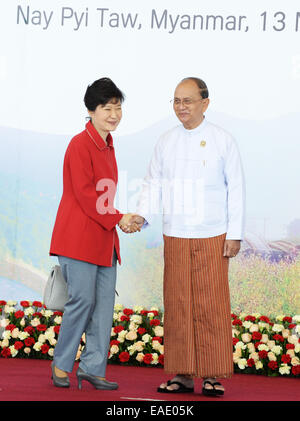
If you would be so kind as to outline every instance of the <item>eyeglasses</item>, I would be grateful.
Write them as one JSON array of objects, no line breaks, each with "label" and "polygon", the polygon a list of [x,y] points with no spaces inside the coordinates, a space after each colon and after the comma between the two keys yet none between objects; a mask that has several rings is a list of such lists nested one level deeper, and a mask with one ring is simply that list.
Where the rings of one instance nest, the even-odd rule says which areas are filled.
[{"label": "eyeglasses", "polygon": [[180,105],[181,103],[184,106],[189,106],[199,101],[202,101],[203,99],[204,98],[197,99],[187,98],[183,98],[181,101],[179,98],[175,98],[171,100],[170,99],[170,104],[171,103],[176,107]]}]

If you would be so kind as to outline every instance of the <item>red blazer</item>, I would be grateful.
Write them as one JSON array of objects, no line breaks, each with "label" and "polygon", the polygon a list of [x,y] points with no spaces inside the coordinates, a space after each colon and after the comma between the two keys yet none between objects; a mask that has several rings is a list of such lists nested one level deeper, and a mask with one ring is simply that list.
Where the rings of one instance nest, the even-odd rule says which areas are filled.
[{"label": "red blazer", "polygon": [[[107,138],[107,146],[90,121],[86,125],[86,129],[71,140],[65,154],[63,170],[63,193],[58,210],[51,240],[50,255],[60,255],[92,263],[97,265],[112,266],[113,252],[116,248],[119,264],[121,262],[118,236],[116,226],[123,215],[112,206],[118,179],[118,173],[113,144],[113,140],[110,133]],[[104,187],[108,183],[111,187]],[[110,194],[110,200],[106,197]]]}]

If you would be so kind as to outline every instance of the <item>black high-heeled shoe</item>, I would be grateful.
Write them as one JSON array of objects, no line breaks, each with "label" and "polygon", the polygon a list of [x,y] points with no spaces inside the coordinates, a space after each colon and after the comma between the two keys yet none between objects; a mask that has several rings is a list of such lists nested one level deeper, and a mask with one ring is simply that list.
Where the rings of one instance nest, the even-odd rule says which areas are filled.
[{"label": "black high-heeled shoe", "polygon": [[69,378],[68,376],[64,377],[60,377],[56,376],[55,371],[55,366],[53,361],[51,365],[52,374],[51,378],[52,378],[54,386],[59,387],[66,387],[64,388],[70,387],[70,383]]},{"label": "black high-heeled shoe", "polygon": [[87,381],[91,384],[97,389],[102,390],[114,390],[118,388],[118,384],[114,382],[110,382],[104,379],[100,379],[97,377],[84,372],[80,367],[79,367],[76,373],[77,378],[78,382],[78,389],[82,389],[82,380],[86,380]]}]

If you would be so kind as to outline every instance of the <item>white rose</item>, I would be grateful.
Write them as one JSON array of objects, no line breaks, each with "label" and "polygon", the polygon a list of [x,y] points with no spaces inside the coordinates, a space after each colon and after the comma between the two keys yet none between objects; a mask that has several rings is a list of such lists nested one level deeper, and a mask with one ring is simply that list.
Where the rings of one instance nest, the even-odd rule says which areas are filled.
[{"label": "white rose", "polygon": [[9,314],[13,313],[17,310],[15,308],[8,305],[8,304],[6,305],[5,305],[4,309],[4,313]]},{"label": "white rose", "polygon": [[259,322],[258,324],[259,328],[261,331],[265,329],[268,330],[270,330],[270,325],[268,323],[264,322]]},{"label": "white rose", "polygon": [[137,331],[138,327],[138,324],[137,326],[134,322],[130,322],[129,327],[128,326],[129,331]]},{"label": "white rose", "polygon": [[268,346],[264,344],[260,344],[258,347],[258,350],[261,351],[266,350],[264,351],[269,351],[269,347]]},{"label": "white rose", "polygon": [[238,350],[234,352],[233,355],[233,361],[234,363],[238,363],[239,360],[241,356],[241,353],[237,351],[240,351]]},{"label": "white rose", "polygon": [[247,360],[244,358],[240,358],[242,359],[239,359],[237,363],[239,368],[242,370],[245,369],[246,365],[247,367]]},{"label": "white rose", "polygon": [[134,341],[136,338],[137,340],[137,333],[133,330],[132,330],[128,332],[125,337],[127,340]]},{"label": "white rose", "polygon": [[276,315],[276,320],[281,321],[283,321],[283,318],[286,316],[284,315],[278,315],[277,317]]},{"label": "white rose", "polygon": [[142,323],[142,317],[139,315],[132,315],[130,318],[131,321],[138,325]]},{"label": "white rose", "polygon": [[140,314],[141,311],[144,310],[144,307],[140,306],[134,306],[133,309],[134,312]]},{"label": "white rose", "polygon": [[297,357],[292,357],[291,362],[292,366],[296,366],[300,364],[300,359]]},{"label": "white rose", "polygon": [[114,312],[113,316],[113,320],[115,321],[118,320],[118,316],[119,318],[118,313]]},{"label": "white rose", "polygon": [[5,339],[9,340],[11,337],[11,331],[9,330],[5,330],[2,335],[3,339]]},{"label": "white rose", "polygon": [[54,313],[50,310],[45,310],[44,313],[45,317],[47,318],[51,317]]},{"label": "white rose", "polygon": [[274,353],[272,352],[268,352],[268,355],[269,361],[277,361],[277,359]]},{"label": "white rose", "polygon": [[255,364],[256,370],[262,369],[263,367],[263,365],[261,361],[256,361]]},{"label": "white rose", "polygon": [[258,324],[252,324],[249,329],[250,332],[252,333],[258,331],[259,331],[259,327]]},{"label": "white rose", "polygon": [[142,362],[144,357],[144,354],[141,352],[137,354],[136,359],[137,361]]},{"label": "white rose", "polygon": [[148,314],[147,312],[147,317],[151,319],[153,319],[154,315],[154,313],[150,312]]},{"label": "white rose", "polygon": [[281,332],[284,328],[284,326],[279,324],[275,324],[272,326],[272,330],[275,332]]},{"label": "white rose", "polygon": [[39,343],[44,344],[46,340],[46,338],[44,334],[40,334],[38,338],[38,342],[41,342]]},{"label": "white rose", "polygon": [[8,300],[7,303],[8,306],[14,306],[18,303],[17,302],[12,300]]},{"label": "white rose", "polygon": [[157,353],[152,353],[153,360],[151,362],[152,365],[154,365],[158,364],[158,359],[159,357]]},{"label": "white rose", "polygon": [[282,347],[280,345],[276,345],[272,347],[271,350],[275,355],[280,355],[282,350]]},{"label": "white rose", "polygon": [[16,338],[14,339],[18,338],[20,332],[18,328],[16,328],[12,330],[11,334],[12,338]]},{"label": "white rose", "polygon": [[31,325],[34,327],[38,326],[40,323],[40,319],[36,317],[31,321]]},{"label": "white rose", "polygon": [[25,347],[24,350],[25,354],[29,354],[31,352],[31,348],[29,347]]},{"label": "white rose", "polygon": [[282,331],[282,335],[285,339],[289,337],[290,335],[290,331],[287,329],[283,329]]},{"label": "white rose", "polygon": [[267,347],[268,345],[269,349],[272,349],[275,345],[276,347],[276,344],[274,340],[270,340],[267,342]]},{"label": "white rose", "polygon": [[295,353],[300,353],[300,343],[298,343],[296,344],[294,349]]},{"label": "white rose", "polygon": [[48,340],[51,346],[55,346],[57,342],[58,341],[54,338],[51,338]]},{"label": "white rose", "polygon": [[295,355],[295,353],[293,349],[288,349],[290,350],[287,350],[286,354],[290,355],[292,357],[296,356]]},{"label": "white rose", "polygon": [[8,319],[0,319],[0,327],[5,328],[9,323],[10,325],[10,320]]},{"label": "white rose", "polygon": [[295,322],[300,322],[300,315],[297,315],[293,316],[292,320]]},{"label": "white rose", "polygon": [[236,349],[240,348],[244,350],[245,348],[246,350],[246,345],[241,341],[240,341],[236,343],[235,347]]},{"label": "white rose", "polygon": [[161,345],[159,341],[156,340],[152,342],[152,348],[155,350],[159,350],[160,346]]},{"label": "white rose", "polygon": [[241,337],[243,342],[246,343],[250,342],[252,338],[252,335],[248,333],[243,333]]},{"label": "white rose", "polygon": [[153,330],[154,330],[154,332],[155,336],[162,337],[163,337],[164,333],[164,331],[163,326],[155,326]]},{"label": "white rose", "polygon": [[2,348],[10,346],[9,345],[9,340],[8,339],[4,339],[1,343],[1,346]]},{"label": "white rose", "polygon": [[266,344],[268,343],[269,339],[269,338],[268,334],[262,334],[262,337],[260,341]]},{"label": "white rose", "polygon": [[25,324],[25,320],[24,317],[23,317],[20,322],[20,326],[24,327],[26,323]]},{"label": "white rose", "polygon": [[28,332],[22,332],[24,331],[20,332],[18,337],[20,340],[24,340],[25,339],[29,336],[30,336]]},{"label": "white rose", "polygon": [[53,357],[54,353],[54,348],[50,348],[48,351],[48,355],[52,357]]},{"label": "white rose", "polygon": [[250,343],[247,344],[247,347],[250,353],[251,353],[255,352],[255,348],[254,344],[250,342]]},{"label": "white rose", "polygon": [[244,328],[248,329],[254,324],[250,321],[245,321],[242,323],[243,327],[246,327]]},{"label": "white rose", "polygon": [[25,309],[24,312],[25,315],[28,316],[32,315],[35,311],[34,310],[32,307],[29,307]]},{"label": "white rose", "polygon": [[147,343],[151,340],[151,336],[148,334],[144,334],[142,337],[143,342]]},{"label": "white rose", "polygon": [[39,342],[37,342],[33,345],[33,349],[39,352],[41,349],[41,347],[43,344]]},{"label": "white rose", "polygon": [[117,334],[114,330],[114,329],[112,326],[111,332],[111,336],[116,336]]},{"label": "white rose", "polygon": [[116,305],[115,303],[114,310],[114,311],[119,312],[123,310],[123,305],[118,303]]},{"label": "white rose", "polygon": [[54,318],[54,322],[57,324],[61,324],[62,320],[62,316],[57,316]]},{"label": "white rose", "polygon": [[11,352],[12,357],[14,357],[18,354],[18,350],[15,349],[13,345],[9,347],[9,348]]},{"label": "white rose", "polygon": [[249,356],[250,360],[252,358],[255,362],[259,361],[259,356],[257,352],[252,352],[252,354],[251,352]]},{"label": "white rose", "polygon": [[111,355],[112,354],[117,354],[119,352],[119,348],[118,345],[112,345],[110,348]]},{"label": "white rose", "polygon": [[135,350],[139,352],[143,351],[145,344],[143,341],[138,341],[133,345],[135,349]]},{"label": "white rose", "polygon": [[279,373],[283,375],[287,375],[290,374],[291,367],[290,367],[286,364],[282,364],[279,369]]}]

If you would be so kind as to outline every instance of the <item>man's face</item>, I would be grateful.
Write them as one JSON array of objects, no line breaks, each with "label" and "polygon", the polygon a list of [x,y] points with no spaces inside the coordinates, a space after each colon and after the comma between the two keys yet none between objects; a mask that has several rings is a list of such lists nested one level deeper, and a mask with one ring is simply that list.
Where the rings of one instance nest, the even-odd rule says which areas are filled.
[{"label": "man's face", "polygon": [[178,118],[183,124],[186,129],[192,129],[197,127],[202,122],[204,117],[203,115],[207,108],[209,103],[209,98],[203,99],[201,97],[200,90],[195,81],[191,80],[185,80],[178,85],[175,91],[174,96],[173,106],[175,113]]}]

